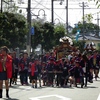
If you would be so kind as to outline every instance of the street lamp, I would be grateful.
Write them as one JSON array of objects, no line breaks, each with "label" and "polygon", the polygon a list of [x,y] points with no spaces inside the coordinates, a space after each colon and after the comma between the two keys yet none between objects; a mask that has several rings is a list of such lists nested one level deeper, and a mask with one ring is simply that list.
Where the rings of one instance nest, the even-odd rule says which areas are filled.
[{"label": "street lamp", "polygon": [[54,21],[56,23],[57,20],[57,23],[60,23],[60,21],[57,17]]},{"label": "street lamp", "polygon": [[44,9],[40,9],[38,12],[38,16],[40,16],[40,11],[43,11],[44,12],[43,16],[45,17],[46,16],[45,11]]},{"label": "street lamp", "polygon": [[37,18],[38,19],[40,15],[40,12],[43,11],[44,15],[43,13],[44,18],[46,16],[45,11],[44,9],[41,9],[39,10],[37,15],[31,12],[32,17],[33,16],[36,16]]},{"label": "street lamp", "polygon": [[54,1],[60,1],[60,3],[61,5],[64,0],[51,0],[51,23],[54,24]]}]

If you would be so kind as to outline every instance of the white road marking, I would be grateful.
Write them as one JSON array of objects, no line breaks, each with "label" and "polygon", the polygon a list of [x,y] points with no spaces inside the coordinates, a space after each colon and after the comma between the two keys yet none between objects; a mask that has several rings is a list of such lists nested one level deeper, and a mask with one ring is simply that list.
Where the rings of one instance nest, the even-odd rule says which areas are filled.
[{"label": "white road marking", "polygon": [[100,93],[97,99],[98,100],[100,100]]},{"label": "white road marking", "polygon": [[73,100],[71,99],[63,96],[57,95],[45,95],[47,96],[42,96],[30,98],[28,99],[35,100],[42,100],[40,99],[45,98],[50,97],[48,98],[52,97],[56,97],[62,100]]},{"label": "white road marking", "polygon": [[33,88],[29,87],[27,89],[26,87],[23,91],[31,90]]}]

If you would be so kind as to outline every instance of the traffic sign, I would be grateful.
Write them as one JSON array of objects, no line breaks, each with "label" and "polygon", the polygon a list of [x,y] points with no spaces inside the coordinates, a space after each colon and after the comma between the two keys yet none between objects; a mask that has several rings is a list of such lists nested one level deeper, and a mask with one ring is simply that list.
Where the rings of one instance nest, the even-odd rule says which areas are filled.
[{"label": "traffic sign", "polygon": [[34,35],[35,31],[34,33],[34,27],[31,27],[31,35]]}]

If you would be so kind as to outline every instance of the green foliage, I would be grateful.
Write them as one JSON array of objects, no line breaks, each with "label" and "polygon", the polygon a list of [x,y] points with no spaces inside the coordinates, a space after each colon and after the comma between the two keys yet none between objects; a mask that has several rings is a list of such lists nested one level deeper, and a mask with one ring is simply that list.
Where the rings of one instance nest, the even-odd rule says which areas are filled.
[{"label": "green foliage", "polygon": [[37,48],[35,47],[39,44],[41,44],[43,49],[47,51],[48,51],[53,48],[53,46],[59,45],[59,39],[65,35],[65,30],[63,25],[57,25],[55,26],[48,22],[42,23],[37,21],[36,23],[35,21],[33,25],[35,29],[35,33],[32,37],[32,48]]},{"label": "green foliage", "polygon": [[32,36],[31,45],[33,49],[34,47],[34,50],[39,43],[40,45],[43,40],[42,35],[43,32],[42,25],[40,22],[33,22],[35,23],[31,26],[35,26],[34,27],[35,34],[33,35]]},{"label": "green foliage", "polygon": [[43,32],[43,40],[44,38],[43,45],[43,49],[44,47],[46,51],[47,49],[47,51],[51,49],[52,49],[53,45],[54,35],[54,26],[50,23],[46,22],[45,24],[44,22],[43,29],[44,29]]},{"label": "green foliage", "polygon": [[100,7],[100,0],[87,0],[90,1],[94,1],[98,8]]},{"label": "green foliage", "polygon": [[56,25],[54,30],[56,31],[54,33],[55,37],[54,41],[55,45],[59,45],[60,44],[59,40],[60,38],[65,36],[65,29],[63,24],[60,24]]},{"label": "green foliage", "polygon": [[[84,26],[84,32],[87,33],[93,32],[92,33],[95,31],[98,32],[98,30],[99,26],[95,24],[91,23],[86,23],[85,21]],[[79,31],[80,29],[80,34],[83,33],[83,23],[79,22],[78,25],[78,27],[73,28],[72,34],[76,34],[78,29]]]},{"label": "green foliage", "polygon": [[26,27],[26,21],[24,17],[22,15],[16,14],[5,12],[4,13],[0,13],[0,23],[1,21],[0,26],[0,37],[1,35],[0,40],[0,46],[5,45],[6,45],[11,48],[14,48],[19,47],[24,48],[22,47],[26,44],[24,44],[26,40],[24,39],[26,38],[24,38],[27,31],[25,30],[27,30]]},{"label": "green foliage", "polygon": [[84,51],[85,41],[73,41],[73,45],[76,47],[78,47],[78,48],[82,53]]},{"label": "green foliage", "polygon": [[92,14],[87,14],[84,16],[84,20],[88,23],[92,23],[93,18]]},{"label": "green foliage", "polygon": [[54,33],[54,28],[52,24],[47,22],[42,24],[41,22],[36,22],[34,23],[35,33],[33,37],[32,35],[32,47],[35,48],[36,48],[37,45],[40,44],[42,45],[42,48],[48,51],[49,50],[53,47]]}]

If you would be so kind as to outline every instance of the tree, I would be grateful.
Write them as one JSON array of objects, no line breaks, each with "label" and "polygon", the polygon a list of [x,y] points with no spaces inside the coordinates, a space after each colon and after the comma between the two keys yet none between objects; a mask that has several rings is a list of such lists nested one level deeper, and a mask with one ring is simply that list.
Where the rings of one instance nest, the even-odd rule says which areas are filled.
[{"label": "tree", "polygon": [[55,36],[54,43],[55,46],[60,44],[59,40],[60,38],[65,36],[65,29],[63,24],[57,24],[56,26],[55,24],[54,33]]},{"label": "tree", "polygon": [[73,41],[73,45],[76,47],[82,52],[84,51],[85,41]]},{"label": "tree", "polygon": [[26,26],[26,20],[23,16],[19,14],[15,14],[6,12],[2,13],[0,13],[0,23],[1,21],[0,26],[0,35],[1,33],[0,44],[1,42],[0,46],[5,45],[6,45],[11,48],[14,48],[19,47],[24,48],[25,44],[25,40],[26,42],[25,38],[24,38],[27,32],[27,27],[26,29],[27,24]]},{"label": "tree", "polygon": [[[6,12],[13,13],[17,13],[18,10],[18,6],[16,6],[16,2],[13,0],[5,0],[6,2],[7,3],[3,3],[3,11]],[[2,0],[2,1],[3,1],[4,0]]]},{"label": "tree", "polygon": [[44,29],[43,32],[43,39],[44,37],[43,44],[42,45],[44,49],[48,51],[48,50],[52,49],[52,48],[54,44],[53,43],[54,38],[55,40],[54,35],[54,26],[50,23],[46,22],[45,24],[44,22],[43,29]]},{"label": "tree", "polygon": [[59,25],[55,25],[55,26],[48,22],[42,23],[40,21],[36,21],[36,23],[35,21],[33,25],[35,29],[35,33],[33,37],[32,35],[32,48],[37,48],[35,47],[39,44],[41,44],[43,49],[47,51],[48,51],[53,48],[53,46],[59,45],[59,39],[64,36],[65,36],[65,30],[64,25],[60,24]]},{"label": "tree", "polygon": [[[98,28],[99,26],[95,24],[91,23],[89,23],[85,22],[84,25],[84,32],[88,34],[89,33],[91,32],[95,34],[95,32],[98,32]],[[83,23],[79,22],[78,25],[78,27],[75,27],[72,32],[72,34],[76,34],[78,29],[79,31],[80,29],[80,33],[83,33]]]},{"label": "tree", "polygon": [[30,37],[32,37],[31,40],[31,45],[33,49],[35,49],[37,45],[42,43],[43,39],[42,36],[43,32],[42,23],[38,21],[35,21],[32,26],[34,27],[35,34]]},{"label": "tree", "polygon": [[90,1],[94,1],[98,8],[100,7],[100,0],[87,0]]},{"label": "tree", "polygon": [[92,14],[87,14],[84,16],[84,20],[88,23],[92,23],[93,18]]}]

